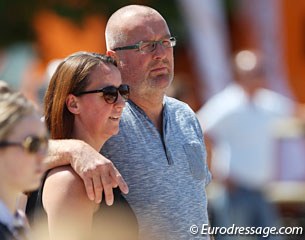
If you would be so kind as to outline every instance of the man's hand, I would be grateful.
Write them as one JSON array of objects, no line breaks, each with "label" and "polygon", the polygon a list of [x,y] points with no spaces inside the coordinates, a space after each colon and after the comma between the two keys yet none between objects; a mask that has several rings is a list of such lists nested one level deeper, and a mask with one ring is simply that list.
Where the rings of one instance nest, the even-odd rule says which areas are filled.
[{"label": "man's hand", "polygon": [[[50,143],[49,159],[47,164],[49,169],[57,166],[69,164],[70,163],[72,167],[83,180],[84,182],[87,194],[90,200],[94,200],[97,204],[102,201],[102,193],[104,190],[106,203],[109,207],[113,202],[114,198],[112,189],[118,187],[123,193],[127,194],[129,190],[127,185],[123,178],[112,162],[103,156],[85,142],[78,140],[51,140]],[[70,162],[61,160],[64,159],[69,159]]]},{"label": "man's hand", "polygon": [[76,172],[77,172],[84,182],[87,194],[90,200],[95,200],[96,203],[100,203],[102,200],[102,192],[104,191],[105,195],[106,205],[112,205],[114,200],[113,193],[112,189],[119,186],[122,192],[126,194],[128,193],[128,188],[123,178],[112,162],[103,156],[90,146],[82,141],[82,144],[80,151],[76,156],[71,158],[71,165]]}]

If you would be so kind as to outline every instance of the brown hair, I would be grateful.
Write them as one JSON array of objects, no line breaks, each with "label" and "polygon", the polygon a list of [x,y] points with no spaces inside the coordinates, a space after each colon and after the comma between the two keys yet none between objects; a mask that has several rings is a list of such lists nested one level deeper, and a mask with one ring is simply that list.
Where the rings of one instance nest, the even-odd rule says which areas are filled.
[{"label": "brown hair", "polygon": [[45,119],[47,127],[50,132],[51,138],[56,139],[63,139],[70,138],[72,133],[74,120],[74,116],[68,109],[65,102],[68,95],[72,93],[73,94],[83,91],[88,84],[88,76],[96,66],[102,63],[113,63],[116,67],[116,62],[108,56],[94,53],[84,52],[76,52],[68,57],[60,63],[52,77],[44,98],[44,109]]}]

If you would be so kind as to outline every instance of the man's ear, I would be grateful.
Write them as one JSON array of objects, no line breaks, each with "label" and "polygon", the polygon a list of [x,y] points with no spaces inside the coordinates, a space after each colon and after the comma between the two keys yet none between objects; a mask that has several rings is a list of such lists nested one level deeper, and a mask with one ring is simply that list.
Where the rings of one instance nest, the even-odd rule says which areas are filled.
[{"label": "man's ear", "polygon": [[115,51],[111,50],[110,50],[106,50],[106,55],[112,57],[113,59],[115,54],[116,56]]},{"label": "man's ear", "polygon": [[69,111],[74,114],[79,114],[80,112],[78,98],[72,94],[69,94],[66,99],[66,105]]},{"label": "man's ear", "polygon": [[106,53],[106,55],[111,57],[112,58],[119,64],[119,60],[118,56],[115,51],[111,50],[107,50]]}]

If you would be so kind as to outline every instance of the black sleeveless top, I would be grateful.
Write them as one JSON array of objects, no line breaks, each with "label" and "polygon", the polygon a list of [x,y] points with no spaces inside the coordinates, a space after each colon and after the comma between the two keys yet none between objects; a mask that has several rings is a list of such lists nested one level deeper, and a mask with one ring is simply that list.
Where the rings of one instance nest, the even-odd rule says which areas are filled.
[{"label": "black sleeveless top", "polygon": [[23,227],[15,227],[15,230],[14,234],[10,231],[8,227],[4,223],[0,222],[0,240],[30,240],[30,239],[27,233],[25,231],[27,230]]},{"label": "black sleeveless top", "polygon": [[[122,194],[119,188],[113,189],[114,197],[114,201],[112,206],[108,206],[104,201],[105,197],[103,192],[103,200],[98,209],[93,216],[93,227],[92,225],[94,239],[105,240],[138,240],[138,224],[137,219],[133,211],[128,203]],[[35,225],[35,221],[43,221],[47,224],[47,215],[43,207],[42,200],[42,194],[44,185],[48,172],[44,176],[41,187],[36,191],[31,193],[28,200],[26,208],[26,213],[29,219],[30,225]],[[44,232],[49,232],[46,228]]]},{"label": "black sleeveless top", "polygon": [[9,230],[6,225],[5,225],[2,223],[0,223],[0,239],[3,240],[16,240],[16,239],[13,235]]}]

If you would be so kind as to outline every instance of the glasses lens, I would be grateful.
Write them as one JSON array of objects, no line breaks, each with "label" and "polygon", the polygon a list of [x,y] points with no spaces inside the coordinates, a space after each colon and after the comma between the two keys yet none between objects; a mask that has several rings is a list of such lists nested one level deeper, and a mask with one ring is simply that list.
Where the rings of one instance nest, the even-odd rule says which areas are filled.
[{"label": "glasses lens", "polygon": [[26,150],[31,153],[37,153],[42,150],[46,151],[48,143],[47,138],[41,138],[34,136],[29,136],[24,140],[23,144]]},{"label": "glasses lens", "polygon": [[111,104],[115,103],[118,97],[118,90],[117,88],[113,86],[108,86],[110,87],[105,87],[103,90],[103,96],[106,102],[110,104]]},{"label": "glasses lens", "polygon": [[139,43],[139,50],[143,53],[148,53],[154,51],[156,48],[158,43],[159,44],[161,45],[165,48],[170,48],[175,46],[176,45],[176,41],[175,37],[172,37],[168,39],[164,39],[159,41],[143,42]]},{"label": "glasses lens", "polygon": [[125,101],[127,101],[129,97],[130,89],[129,91],[129,86],[125,84],[122,84],[117,88],[113,86],[105,87],[103,90],[103,96],[105,100],[108,104],[112,104],[116,102],[118,98],[118,92],[122,96]]},{"label": "glasses lens", "polygon": [[161,42],[164,47],[166,48],[170,48],[172,45],[171,46],[171,41],[168,39],[166,39]]},{"label": "glasses lens", "polygon": [[154,42],[143,42],[139,44],[139,50],[144,53],[152,52],[156,47],[156,44],[158,43]]},{"label": "glasses lens", "polygon": [[127,85],[121,85],[119,88],[119,92],[120,94],[124,99],[125,100],[127,101],[129,98],[129,92],[130,94],[129,86]]}]

